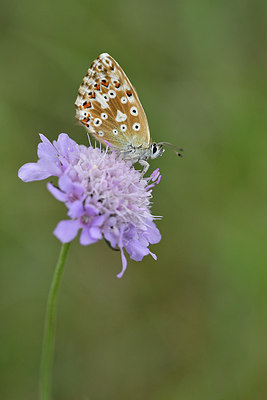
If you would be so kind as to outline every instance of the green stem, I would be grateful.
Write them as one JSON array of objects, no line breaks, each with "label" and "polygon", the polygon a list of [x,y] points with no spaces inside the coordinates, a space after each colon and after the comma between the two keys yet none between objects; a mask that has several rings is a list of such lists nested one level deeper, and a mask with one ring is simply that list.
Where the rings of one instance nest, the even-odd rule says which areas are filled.
[{"label": "green stem", "polygon": [[40,400],[50,400],[51,396],[51,388],[53,356],[54,345],[55,337],[55,327],[56,305],[57,298],[58,296],[59,286],[63,271],[66,258],[70,243],[66,243],[62,245],[60,253],[52,281],[48,298],[44,331],[44,337],[42,355],[41,365],[40,386]]}]

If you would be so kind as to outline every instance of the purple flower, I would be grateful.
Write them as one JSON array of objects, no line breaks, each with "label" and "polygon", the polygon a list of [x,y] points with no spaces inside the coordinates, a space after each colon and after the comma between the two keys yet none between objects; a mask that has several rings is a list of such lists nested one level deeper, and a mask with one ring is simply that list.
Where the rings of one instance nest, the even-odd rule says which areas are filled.
[{"label": "purple flower", "polygon": [[104,238],[112,248],[120,248],[122,261],[122,270],[117,276],[122,277],[127,265],[124,249],[129,254],[130,258],[136,261],[141,261],[145,255],[151,254],[155,260],[156,256],[148,249],[149,244],[158,243],[161,239],[160,233],[153,221],[156,217],[152,216],[150,210],[153,187],[160,182],[161,176],[158,168],[147,178],[143,178],[139,171],[135,170],[131,163],[123,160],[114,152],[102,151],[98,148],[88,147],[76,144],[67,134],[61,134],[52,144],[44,135],[40,135],[42,142],[38,146],[38,162],[25,164],[21,167],[18,174],[19,178],[26,182],[45,179],[51,176],[58,176],[58,188],[51,183],[47,184],[48,189],[53,196],[60,201],[65,203],[69,219],[59,222],[54,231],[55,236],[63,243],[72,241],[80,230],[80,243],[85,246]]},{"label": "purple flower", "polygon": [[63,133],[59,135],[58,140],[51,143],[44,135],[40,134],[40,137],[42,141],[38,146],[37,152],[39,159],[36,163],[28,163],[22,166],[19,171],[19,178],[25,182],[27,182],[46,179],[51,176],[55,176],[59,177],[62,175],[66,168],[73,164],[76,164],[79,158],[79,146],[66,134]]}]

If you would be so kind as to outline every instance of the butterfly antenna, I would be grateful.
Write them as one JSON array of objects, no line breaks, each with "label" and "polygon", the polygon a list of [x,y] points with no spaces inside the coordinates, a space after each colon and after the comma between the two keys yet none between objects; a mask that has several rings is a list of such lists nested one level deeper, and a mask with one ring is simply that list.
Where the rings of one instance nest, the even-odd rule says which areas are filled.
[{"label": "butterfly antenna", "polygon": [[183,149],[179,147],[168,142],[159,142],[158,144],[169,147],[172,150],[180,157],[182,157],[182,155]]}]

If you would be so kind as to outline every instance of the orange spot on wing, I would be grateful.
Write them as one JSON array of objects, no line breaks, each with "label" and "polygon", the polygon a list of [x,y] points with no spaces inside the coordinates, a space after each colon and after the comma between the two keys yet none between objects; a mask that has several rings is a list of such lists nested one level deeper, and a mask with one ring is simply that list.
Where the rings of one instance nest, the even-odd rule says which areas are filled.
[{"label": "orange spot on wing", "polygon": [[115,89],[116,87],[118,89],[121,85],[118,81],[115,85]]},{"label": "orange spot on wing", "polygon": [[92,103],[91,102],[87,102],[87,101],[83,103],[83,107],[84,109],[88,108],[92,108]]},{"label": "orange spot on wing", "polygon": [[109,84],[107,80],[101,80],[101,84],[106,87],[110,86],[109,85]]},{"label": "orange spot on wing", "polygon": [[128,97],[132,96],[132,92],[128,90],[126,90],[126,93]]},{"label": "orange spot on wing", "polygon": [[89,98],[95,99],[96,96],[94,92],[93,92],[87,96],[89,96]]},{"label": "orange spot on wing", "polygon": [[85,122],[81,121],[80,121],[82,124],[88,128],[89,128],[89,124]]}]

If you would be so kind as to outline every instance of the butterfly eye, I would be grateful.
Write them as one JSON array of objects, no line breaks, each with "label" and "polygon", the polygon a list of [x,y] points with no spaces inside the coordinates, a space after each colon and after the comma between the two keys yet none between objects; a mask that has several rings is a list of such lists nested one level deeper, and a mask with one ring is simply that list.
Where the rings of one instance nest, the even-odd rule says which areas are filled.
[{"label": "butterfly eye", "polygon": [[153,150],[152,151],[154,155],[157,151],[157,145],[153,145]]},{"label": "butterfly eye", "polygon": [[98,131],[98,135],[102,137],[103,135],[104,137],[104,132],[102,131]]},{"label": "butterfly eye", "polygon": [[108,93],[109,97],[112,99],[116,97],[116,95],[115,91],[111,90],[109,90]]},{"label": "butterfly eye", "polygon": [[106,113],[101,113],[101,118],[105,120],[109,117],[108,116]]},{"label": "butterfly eye", "polygon": [[136,124],[132,124],[134,125],[132,126],[135,131],[139,131],[140,129],[140,124],[138,123],[134,123]]},{"label": "butterfly eye", "polygon": [[100,126],[102,124],[102,120],[99,118],[95,118],[94,121],[94,125],[96,126]]},{"label": "butterfly eye", "polygon": [[132,106],[134,107],[131,107],[130,111],[131,115],[135,115],[134,116],[138,115],[138,111],[136,107]]},{"label": "butterfly eye", "polygon": [[124,124],[122,124],[121,127],[120,127],[122,132],[125,132],[127,130],[127,126]]},{"label": "butterfly eye", "polygon": [[126,97],[122,97],[121,99],[121,103],[123,103],[123,104],[127,103],[127,98]]},{"label": "butterfly eye", "polygon": [[113,131],[112,131],[114,135],[117,135],[118,134],[118,130],[117,129],[113,129]]}]

